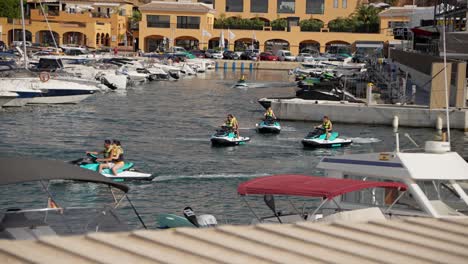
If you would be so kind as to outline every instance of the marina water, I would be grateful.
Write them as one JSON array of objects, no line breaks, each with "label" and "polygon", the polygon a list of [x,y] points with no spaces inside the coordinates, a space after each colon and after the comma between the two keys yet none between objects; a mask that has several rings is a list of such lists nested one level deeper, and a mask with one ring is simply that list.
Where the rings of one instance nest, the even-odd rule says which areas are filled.
[{"label": "marina water", "polygon": [[[131,188],[130,196],[148,226],[156,227],[155,217],[161,213],[172,213],[181,215],[184,206],[190,206],[198,213],[207,213],[215,215],[220,223],[247,224],[253,216],[237,194],[236,190],[239,183],[253,177],[266,175],[292,173],[314,175],[322,174],[315,167],[321,157],[349,153],[358,153],[393,150],[395,141],[391,127],[342,124],[334,124],[334,129],[343,136],[353,138],[355,143],[347,148],[327,150],[304,150],[300,141],[316,123],[281,121],[283,129],[281,134],[272,136],[255,134],[255,125],[262,117],[264,110],[257,102],[258,98],[276,96],[293,96],[295,92],[294,84],[286,72],[274,71],[245,72],[250,88],[246,89],[232,88],[241,73],[228,70],[213,72],[194,78],[187,77],[178,81],[155,82],[132,88],[123,93],[98,94],[76,106],[27,107],[0,111],[0,156],[49,158],[67,161],[83,157],[85,150],[100,150],[104,139],[119,139],[124,147],[126,159],[135,163],[136,168],[158,175],[152,182],[127,182]],[[55,183],[50,186],[51,191],[64,202],[63,206],[89,206],[112,199],[102,187],[91,184],[71,183]],[[3,210],[11,204],[23,208],[43,206],[47,199],[36,182],[22,185],[0,187],[0,206]],[[241,135],[253,138],[247,145],[224,148],[212,148],[208,138],[224,120],[228,112],[234,114],[239,119]],[[416,129],[400,128],[400,134],[408,133],[419,145],[436,137],[435,129],[420,128]],[[462,131],[452,131],[453,148],[463,156],[468,156],[467,142]],[[137,228],[138,224],[127,204],[119,211]],[[401,148],[416,148],[409,140],[401,136]],[[259,200],[256,205],[266,210]]]}]

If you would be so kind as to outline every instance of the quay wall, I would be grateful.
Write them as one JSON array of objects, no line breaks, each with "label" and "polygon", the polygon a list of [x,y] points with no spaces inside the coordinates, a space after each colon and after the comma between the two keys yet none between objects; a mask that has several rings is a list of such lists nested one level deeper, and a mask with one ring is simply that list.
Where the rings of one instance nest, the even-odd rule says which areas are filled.
[{"label": "quay wall", "polygon": [[[394,116],[399,116],[399,126],[412,127],[436,127],[437,117],[441,117],[445,124],[445,109],[429,109],[428,107],[384,105],[373,105],[345,103],[326,103],[313,101],[295,100],[279,100],[271,102],[272,107],[277,117],[282,120],[315,121],[320,121],[324,115],[328,115],[334,122],[345,123],[380,125],[392,125]],[[467,109],[450,109],[450,120],[451,128],[463,130],[468,133],[468,114]]]},{"label": "quay wall", "polygon": [[238,60],[217,60],[215,61],[217,68],[221,69],[252,70],[279,70],[288,71],[295,68],[300,66],[300,62],[273,61],[260,61]]}]

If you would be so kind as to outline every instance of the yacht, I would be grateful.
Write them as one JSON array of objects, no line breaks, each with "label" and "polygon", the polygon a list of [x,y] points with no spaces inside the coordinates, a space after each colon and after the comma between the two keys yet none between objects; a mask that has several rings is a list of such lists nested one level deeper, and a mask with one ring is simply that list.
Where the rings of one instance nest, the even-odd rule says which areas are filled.
[{"label": "yacht", "polygon": [[[21,101],[21,103],[34,104],[76,104],[93,95],[99,89],[94,86],[75,82],[62,80],[50,79],[46,81],[31,77],[25,78],[1,78],[2,88],[3,91],[9,91],[19,93],[19,98],[12,100],[12,102],[19,99],[26,99]],[[8,103],[7,106],[11,106]]]}]

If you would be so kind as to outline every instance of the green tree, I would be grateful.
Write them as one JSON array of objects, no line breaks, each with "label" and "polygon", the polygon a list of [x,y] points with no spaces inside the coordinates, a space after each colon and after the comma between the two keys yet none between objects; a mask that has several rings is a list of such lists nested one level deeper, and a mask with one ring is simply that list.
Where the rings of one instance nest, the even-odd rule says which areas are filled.
[{"label": "green tree", "polygon": [[300,26],[301,31],[318,32],[320,31],[324,24],[322,21],[315,19],[308,19],[304,20],[301,20],[299,24]]},{"label": "green tree", "polygon": [[354,30],[354,20],[349,18],[345,18],[339,17],[337,19],[333,20],[328,23],[328,28],[329,28],[331,32],[353,32]]},{"label": "green tree", "polygon": [[273,30],[275,30],[284,31],[287,26],[287,20],[283,18],[279,18],[272,21],[271,22],[271,26]]},{"label": "green tree", "polygon": [[0,17],[15,18],[20,18],[21,16],[20,1],[18,0],[1,0],[0,3]]},{"label": "green tree", "polygon": [[355,24],[355,32],[375,33],[379,31],[379,17],[378,15],[380,11],[379,9],[372,6],[366,5],[360,5],[355,11],[352,16],[353,20],[355,21],[354,26]]}]

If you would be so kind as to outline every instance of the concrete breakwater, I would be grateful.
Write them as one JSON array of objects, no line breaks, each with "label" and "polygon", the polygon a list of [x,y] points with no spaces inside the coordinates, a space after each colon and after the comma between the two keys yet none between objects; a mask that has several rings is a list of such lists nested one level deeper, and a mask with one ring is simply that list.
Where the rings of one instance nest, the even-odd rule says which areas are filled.
[{"label": "concrete breakwater", "polygon": [[215,64],[217,69],[247,70],[290,70],[296,68],[300,66],[300,62],[276,61],[260,61],[238,60],[216,60]]},{"label": "concrete breakwater", "polygon": [[[369,105],[361,103],[355,103],[328,101],[322,101],[295,99],[271,99],[271,105],[277,117],[283,120],[312,121],[320,121],[324,115],[330,116],[333,121],[343,123],[369,124],[376,125],[391,125],[395,116],[398,116],[400,125],[408,127],[436,127],[437,121],[439,119],[445,120],[445,109],[429,109],[429,107],[423,106],[380,105]],[[451,128],[463,130],[468,133],[468,113],[467,109],[453,108],[449,110]]]}]

